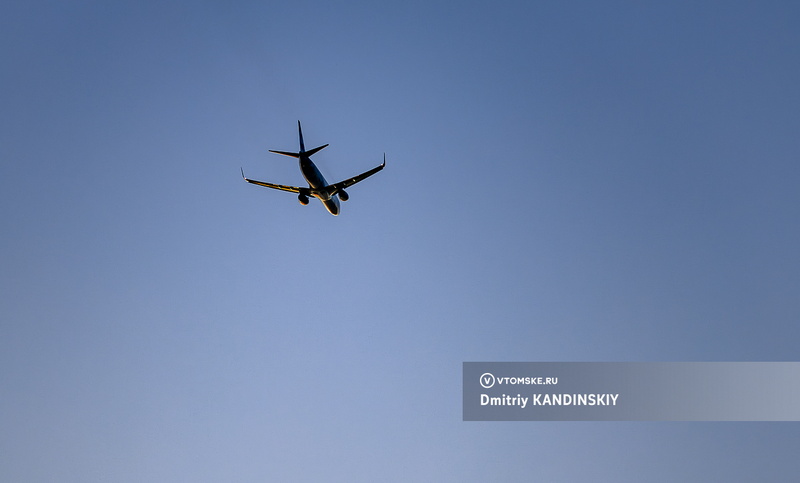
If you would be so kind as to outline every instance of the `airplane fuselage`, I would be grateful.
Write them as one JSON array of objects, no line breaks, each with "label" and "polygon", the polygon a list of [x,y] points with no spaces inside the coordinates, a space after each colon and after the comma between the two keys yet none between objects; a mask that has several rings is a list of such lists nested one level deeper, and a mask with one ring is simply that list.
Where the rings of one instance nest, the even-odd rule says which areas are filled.
[{"label": "airplane fuselage", "polygon": [[337,195],[330,196],[325,188],[329,185],[328,184],[321,172],[308,156],[301,155],[299,162],[301,172],[311,188],[318,190],[318,194],[315,195],[322,203],[329,212],[334,215],[338,215],[340,208],[339,200]]}]

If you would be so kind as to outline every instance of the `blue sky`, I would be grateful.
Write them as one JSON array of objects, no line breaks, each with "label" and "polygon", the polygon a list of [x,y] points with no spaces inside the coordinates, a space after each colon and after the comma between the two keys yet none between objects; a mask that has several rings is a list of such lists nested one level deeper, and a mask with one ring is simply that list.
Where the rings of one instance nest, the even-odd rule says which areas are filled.
[{"label": "blue sky", "polygon": [[[793,423],[466,423],[461,421],[461,362],[466,361],[797,361],[800,309],[800,136],[800,9],[790,2],[468,2],[455,6],[446,2],[5,2],[0,9],[0,219],[4,234],[0,238],[0,479],[6,481],[413,481],[528,480],[661,481],[789,480],[797,474],[800,427]],[[266,149],[296,150],[298,118],[309,146],[331,143],[314,158],[329,180],[343,179],[378,165],[386,152],[387,169],[353,188],[339,218],[331,216],[315,201],[303,208],[292,195],[245,184],[238,173],[289,185],[303,182],[295,161]]]}]

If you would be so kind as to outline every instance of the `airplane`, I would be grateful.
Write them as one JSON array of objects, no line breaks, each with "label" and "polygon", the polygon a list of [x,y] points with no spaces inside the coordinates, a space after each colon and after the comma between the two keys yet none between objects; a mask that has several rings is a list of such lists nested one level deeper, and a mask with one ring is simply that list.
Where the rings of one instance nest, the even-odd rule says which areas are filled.
[{"label": "airplane", "polygon": [[242,177],[249,183],[261,186],[294,193],[298,193],[298,199],[302,205],[308,205],[310,196],[320,200],[325,208],[334,216],[338,215],[340,211],[340,201],[347,201],[349,196],[344,189],[361,181],[383,169],[386,163],[385,156],[382,164],[370,170],[348,179],[329,185],[315,164],[311,161],[310,157],[329,145],[327,144],[306,151],[300,122],[298,121],[300,152],[292,152],[269,150],[270,152],[287,156],[298,158],[301,171],[310,187],[299,187],[276,184],[246,178],[242,170]]}]

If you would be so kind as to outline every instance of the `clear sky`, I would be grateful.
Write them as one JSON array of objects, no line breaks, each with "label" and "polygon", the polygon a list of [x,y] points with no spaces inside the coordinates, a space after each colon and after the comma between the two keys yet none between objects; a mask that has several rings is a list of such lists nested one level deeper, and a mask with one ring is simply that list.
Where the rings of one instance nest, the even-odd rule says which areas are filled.
[{"label": "clear sky", "polygon": [[[798,423],[481,423],[461,421],[461,364],[465,361],[800,361],[800,7],[794,2],[451,2],[406,0],[385,2],[196,2],[4,1],[0,14],[0,481],[788,481],[800,472]],[[356,175],[388,159],[385,170],[350,189],[340,217],[330,216],[316,200],[304,208],[293,195],[245,184],[238,173],[277,183],[302,184],[296,161],[267,151],[297,149],[296,120],[300,119],[308,147],[331,143],[314,158],[330,182]]]}]

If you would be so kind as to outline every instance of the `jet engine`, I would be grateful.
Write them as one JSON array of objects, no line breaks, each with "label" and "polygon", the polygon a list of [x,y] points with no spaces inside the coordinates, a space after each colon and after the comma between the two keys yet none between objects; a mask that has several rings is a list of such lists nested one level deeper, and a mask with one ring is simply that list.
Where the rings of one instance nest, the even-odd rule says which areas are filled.
[{"label": "jet engine", "polygon": [[349,195],[343,190],[339,190],[338,193],[339,199],[342,201],[346,201],[349,199]]},{"label": "jet engine", "polygon": [[309,203],[309,199],[306,195],[301,193],[301,194],[298,195],[298,199],[299,201],[302,205],[306,205]]}]

